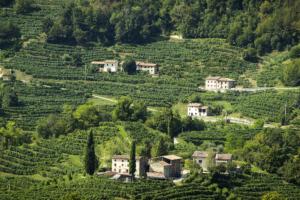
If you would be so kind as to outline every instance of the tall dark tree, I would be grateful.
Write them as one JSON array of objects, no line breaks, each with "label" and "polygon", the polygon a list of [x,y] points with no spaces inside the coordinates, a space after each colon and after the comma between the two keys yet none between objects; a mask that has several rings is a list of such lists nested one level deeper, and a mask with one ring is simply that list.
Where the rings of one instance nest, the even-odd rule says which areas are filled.
[{"label": "tall dark tree", "polygon": [[16,2],[14,6],[15,10],[17,14],[23,14],[28,13],[34,10],[35,8],[33,4],[34,4],[34,1],[32,0],[16,0]]},{"label": "tall dark tree", "polygon": [[12,5],[14,2],[14,0],[0,0],[0,7],[3,6],[3,7]]},{"label": "tall dark tree", "polygon": [[136,142],[134,141],[132,141],[130,153],[129,168],[129,172],[131,176],[132,180],[134,179],[136,170]]},{"label": "tall dark tree", "polygon": [[141,156],[149,158],[151,158],[151,153],[152,145],[150,140],[149,139],[145,140],[144,145],[144,146],[141,151]]},{"label": "tall dark tree", "polygon": [[81,67],[84,63],[83,63],[81,55],[77,53],[78,54],[74,54],[73,57],[73,65],[77,67]]},{"label": "tall dark tree", "polygon": [[0,21],[0,49],[10,47],[12,44],[17,43],[21,36],[20,29],[15,25],[9,21]]},{"label": "tall dark tree", "polygon": [[163,138],[160,138],[160,139],[154,153],[154,156],[157,157],[167,154],[168,149],[165,142]]},{"label": "tall dark tree", "polygon": [[13,88],[9,85],[6,85],[4,88],[2,96],[2,107],[5,108],[11,107],[14,106],[18,106],[19,102],[18,101],[18,97],[16,93]]},{"label": "tall dark tree", "polygon": [[135,74],[136,72],[136,67],[137,69],[136,62],[132,59],[126,59],[122,66],[122,67],[124,71],[125,72],[129,74]]},{"label": "tall dark tree", "polygon": [[87,174],[92,175],[93,175],[95,171],[98,167],[99,164],[95,152],[94,140],[93,133],[94,132],[90,131],[88,136],[86,149],[84,162],[85,166],[85,170]]}]

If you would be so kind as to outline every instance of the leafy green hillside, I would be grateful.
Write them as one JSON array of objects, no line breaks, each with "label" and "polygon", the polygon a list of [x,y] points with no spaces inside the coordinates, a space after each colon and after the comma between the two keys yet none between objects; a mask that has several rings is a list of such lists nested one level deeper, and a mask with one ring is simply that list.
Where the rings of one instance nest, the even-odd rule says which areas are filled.
[{"label": "leafy green hillside", "polygon": [[[268,0],[264,1],[234,0],[138,0],[134,1],[106,0],[0,0],[0,67],[5,77],[0,82],[0,200],[21,199],[96,199],[222,199],[259,199],[270,192],[275,192],[289,200],[299,200],[299,154],[300,94],[298,89],[293,87],[300,85],[299,11],[300,1]],[[132,142],[137,141],[136,154],[156,157],[167,153],[179,155],[185,158],[181,165],[192,172],[183,181],[177,182],[142,179],[127,183],[110,180],[107,176],[89,176],[84,170],[85,160],[84,153],[88,135],[94,133],[95,151],[100,163],[98,171],[110,170],[112,156],[116,154],[129,154]],[[152,77],[142,72],[130,74],[122,71],[115,73],[100,73],[90,62],[108,59],[141,61],[159,64],[159,77]],[[231,174],[232,166],[228,165],[224,171],[215,166],[211,167],[209,174],[198,173],[200,169],[191,165],[191,155],[196,150],[234,153],[234,164],[241,166]],[[231,91],[224,93],[205,92],[199,89],[207,76],[220,76],[235,79],[239,87],[275,87],[274,90],[247,92]],[[202,103],[212,109],[212,119],[221,121],[210,122],[186,117],[186,106],[189,101]],[[228,115],[251,118],[258,121],[251,126],[233,125],[222,119]],[[5,72],[17,73],[16,79],[6,80]],[[275,124],[278,128],[264,129],[264,122]],[[174,136],[178,138],[177,144],[173,143]],[[111,102],[105,104],[104,99]]]}]

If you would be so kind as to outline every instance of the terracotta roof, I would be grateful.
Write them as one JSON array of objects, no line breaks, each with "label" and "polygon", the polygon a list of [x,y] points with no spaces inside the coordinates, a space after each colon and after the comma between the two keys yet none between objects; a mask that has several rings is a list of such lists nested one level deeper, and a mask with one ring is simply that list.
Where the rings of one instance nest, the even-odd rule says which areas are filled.
[{"label": "terracotta roof", "polygon": [[144,67],[155,67],[158,65],[154,63],[149,63],[138,61],[137,60],[136,65]]},{"label": "terracotta roof", "polygon": [[164,161],[151,161],[150,164],[151,166],[162,167],[170,166],[172,165]]},{"label": "terracotta roof", "polygon": [[216,154],[215,159],[218,160],[231,160],[232,158],[232,154]]},{"label": "terracotta roof", "polygon": [[99,64],[97,65],[106,64],[114,64],[119,62],[116,60],[105,60],[103,61],[92,61],[91,64]]},{"label": "terracotta roof", "polygon": [[102,65],[103,64],[104,66],[105,62],[103,61],[92,61],[91,64]]},{"label": "terracotta roof", "polygon": [[235,81],[235,80],[228,78],[217,76],[216,76],[212,77],[214,76],[210,76],[205,79],[207,80],[211,80],[226,81]]},{"label": "terracotta roof", "polygon": [[164,161],[159,161],[158,163],[163,166],[169,166],[172,165]]},{"label": "terracotta roof", "polygon": [[195,107],[204,109],[208,109],[208,106],[204,106],[200,103],[190,103],[189,102],[188,107]]},{"label": "terracotta roof", "polygon": [[218,76],[210,76],[205,79],[207,80],[218,80],[222,77]]},{"label": "terracotta roof", "polygon": [[208,157],[208,153],[204,151],[195,151],[192,156],[193,157],[200,158],[204,158]]},{"label": "terracotta roof", "polygon": [[166,156],[162,156],[162,157],[167,159],[170,160],[181,160],[182,158],[178,156],[174,155],[164,155]]},{"label": "terracotta roof", "polygon": [[208,109],[208,106],[201,106],[202,109]]},{"label": "terracotta roof", "polygon": [[[129,160],[130,158],[130,156],[128,155],[114,155],[113,154],[112,159],[116,159]],[[138,160],[142,157],[139,156],[137,156],[136,159]]]},{"label": "terracotta roof", "polygon": [[0,72],[2,76],[10,76],[14,74],[15,73],[14,70],[8,69],[3,69],[1,68]]},{"label": "terracotta roof", "polygon": [[235,80],[228,78],[220,78],[219,81],[235,81]]},{"label": "terracotta roof", "polygon": [[165,179],[166,178],[163,173],[153,172],[147,172],[147,177],[152,178]]},{"label": "terracotta roof", "polygon": [[201,107],[203,105],[200,103],[190,103],[189,102],[188,107]]}]

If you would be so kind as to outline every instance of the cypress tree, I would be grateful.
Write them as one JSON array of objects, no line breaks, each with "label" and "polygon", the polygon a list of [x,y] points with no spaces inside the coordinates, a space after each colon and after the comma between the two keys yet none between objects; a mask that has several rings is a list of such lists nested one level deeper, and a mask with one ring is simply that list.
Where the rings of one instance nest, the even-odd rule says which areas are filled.
[{"label": "cypress tree", "polygon": [[87,143],[85,155],[85,161],[84,159],[85,166],[85,170],[87,174],[92,175],[93,175],[98,166],[98,161],[95,153],[94,144],[93,132],[91,131],[90,130],[89,135],[87,141]]},{"label": "cypress tree", "polygon": [[141,154],[140,155],[144,157],[151,158],[151,150],[152,148],[151,141],[147,139],[148,140],[145,140],[144,146],[141,151]]},{"label": "cypress tree", "polygon": [[137,142],[133,141],[131,147],[130,155],[129,166],[129,172],[131,176],[132,180],[134,179],[136,170],[136,143]]},{"label": "cypress tree", "polygon": [[155,156],[157,157],[167,154],[167,148],[165,142],[163,138],[160,138],[159,142],[157,146],[156,153],[155,151]]}]

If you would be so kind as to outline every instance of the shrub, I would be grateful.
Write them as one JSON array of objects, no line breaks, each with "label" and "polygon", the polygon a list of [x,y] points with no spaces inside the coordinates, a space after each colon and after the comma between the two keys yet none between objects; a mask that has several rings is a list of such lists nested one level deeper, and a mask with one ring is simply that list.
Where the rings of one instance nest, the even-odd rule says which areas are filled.
[{"label": "shrub", "polygon": [[5,7],[5,6],[9,6],[13,4],[14,0],[0,0],[0,6]]},{"label": "shrub", "polygon": [[243,52],[243,59],[250,62],[256,62],[258,61],[257,52],[254,48],[249,48]]},{"label": "shrub", "polygon": [[288,86],[296,86],[300,85],[300,59],[297,59],[288,64],[284,67],[283,76],[282,78],[285,85]]},{"label": "shrub", "polygon": [[300,45],[298,45],[293,47],[292,46],[290,53],[290,58],[299,58],[300,56]]},{"label": "shrub", "polygon": [[28,13],[34,10],[36,8],[33,5],[33,0],[16,0],[16,2],[14,8],[16,13],[19,14],[23,14]]}]

